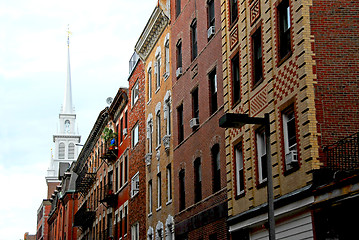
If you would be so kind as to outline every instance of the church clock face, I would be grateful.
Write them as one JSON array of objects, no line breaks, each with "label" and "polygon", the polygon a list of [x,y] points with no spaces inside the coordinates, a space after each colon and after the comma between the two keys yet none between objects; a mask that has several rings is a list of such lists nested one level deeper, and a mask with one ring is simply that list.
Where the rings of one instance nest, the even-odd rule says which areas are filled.
[{"label": "church clock face", "polygon": [[69,133],[70,131],[70,121],[69,120],[65,120],[65,133]]}]

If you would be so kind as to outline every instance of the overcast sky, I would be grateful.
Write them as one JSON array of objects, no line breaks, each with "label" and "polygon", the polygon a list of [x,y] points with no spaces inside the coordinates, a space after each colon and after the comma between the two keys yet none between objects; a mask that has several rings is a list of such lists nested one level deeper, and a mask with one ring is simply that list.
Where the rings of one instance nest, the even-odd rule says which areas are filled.
[{"label": "overcast sky", "polygon": [[106,97],[114,97],[119,87],[128,87],[128,62],[133,52],[134,47],[158,0],[64,0],[60,1],[48,0],[0,0],[0,160],[0,240],[22,240],[25,232],[36,234],[36,212],[46,195],[45,175],[50,162],[51,151],[53,147],[52,136],[57,131],[58,117],[63,100],[67,69],[67,25],[70,24],[70,49],[73,102],[76,109],[78,129],[84,143],[99,113],[106,105]]}]

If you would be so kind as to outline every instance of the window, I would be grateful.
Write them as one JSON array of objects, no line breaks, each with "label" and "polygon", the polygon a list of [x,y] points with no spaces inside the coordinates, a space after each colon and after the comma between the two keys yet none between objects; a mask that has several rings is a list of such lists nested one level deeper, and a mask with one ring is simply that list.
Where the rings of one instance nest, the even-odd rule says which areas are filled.
[{"label": "window", "polygon": [[212,27],[213,26],[214,28],[215,24],[215,13],[214,0],[209,0],[207,4],[208,8],[208,27]]},{"label": "window", "polygon": [[148,73],[148,101],[150,101],[152,97],[152,70],[153,69],[149,68]]},{"label": "window", "polygon": [[118,165],[116,165],[115,170],[115,190],[116,192],[119,188],[119,176],[118,169],[119,171]]},{"label": "window", "polygon": [[236,180],[236,194],[237,196],[243,193],[244,193],[244,179],[243,160],[243,154],[242,147],[241,143],[235,146],[235,157],[236,161],[235,164],[236,170],[235,174]]},{"label": "window", "polygon": [[158,173],[157,176],[157,210],[161,208],[162,201],[161,194],[161,173]]},{"label": "window", "polygon": [[192,60],[194,60],[197,56],[197,51],[198,53],[197,46],[197,22],[195,19],[191,25],[191,51],[192,49],[191,54]]},{"label": "window", "polygon": [[258,170],[258,175],[259,185],[267,180],[267,163],[266,144],[266,140],[265,133],[262,129],[261,131],[257,131],[256,135],[257,145],[257,158],[258,164],[257,162]]},{"label": "window", "polygon": [[176,0],[176,17],[178,17],[181,11],[181,0]]},{"label": "window", "polygon": [[75,145],[72,143],[70,143],[68,147],[68,158],[70,159],[74,159],[75,157]]},{"label": "window", "polygon": [[216,112],[218,108],[217,101],[217,79],[216,70],[214,70],[209,74],[210,98],[210,112],[211,116],[214,112]]},{"label": "window", "polygon": [[132,106],[135,105],[136,101],[137,102],[139,95],[139,90],[138,81],[137,81],[132,88],[131,95],[132,93]]},{"label": "window", "polygon": [[160,87],[161,73],[161,60],[160,56],[157,56],[156,59],[155,67],[156,83],[156,89],[157,91]]},{"label": "window", "polygon": [[131,226],[131,240],[139,240],[139,224],[137,221],[135,224]]},{"label": "window", "polygon": [[194,163],[194,182],[195,198],[195,202],[199,202],[202,198],[202,180],[201,163],[201,159],[199,158],[197,158]]},{"label": "window", "polygon": [[120,118],[120,141],[122,144],[123,140],[123,118]]},{"label": "window", "polygon": [[138,194],[139,190],[139,172],[138,172],[132,177],[131,182],[131,197],[133,197]]},{"label": "window", "polygon": [[176,61],[177,66],[177,70],[178,68],[182,68],[182,43],[180,40],[176,46],[176,55],[177,63]]},{"label": "window", "polygon": [[169,164],[166,169],[167,175],[167,203],[171,202],[172,200],[172,179],[171,164]]},{"label": "window", "polygon": [[253,54],[253,84],[255,85],[259,82],[263,80],[263,75],[262,56],[262,51],[261,32],[261,27],[259,27],[252,36],[252,44],[253,50],[252,48]]},{"label": "window", "polygon": [[213,193],[219,191],[221,188],[221,183],[220,164],[220,152],[219,145],[217,144],[213,146],[211,150],[212,158],[213,177],[212,185],[213,187]]},{"label": "window", "polygon": [[139,131],[138,127],[139,129],[138,123],[133,127],[132,132],[132,147],[135,147],[139,140]]},{"label": "window", "polygon": [[165,109],[166,125],[166,135],[171,135],[171,103],[170,99],[167,99],[165,102],[165,107],[166,111]]},{"label": "window", "polygon": [[298,160],[297,149],[296,132],[295,123],[295,117],[293,107],[291,107],[291,108],[282,113],[283,126],[284,148],[285,152],[285,156],[286,170],[289,170],[295,167],[297,167]]},{"label": "window", "polygon": [[119,226],[120,234],[120,238],[122,238],[123,234],[123,223],[122,225],[123,212],[124,211],[120,210],[120,221]]},{"label": "window", "polygon": [[124,160],[123,159],[124,163],[124,175],[123,173],[124,177],[124,183],[128,182],[128,156],[127,155],[123,158]]},{"label": "window", "polygon": [[184,139],[184,133],[183,116],[183,105],[181,105],[177,108],[178,124],[178,143],[181,143]]},{"label": "window", "polygon": [[165,43],[165,77],[166,79],[169,75],[170,69],[170,54],[169,41],[168,39]]},{"label": "window", "polygon": [[59,159],[65,159],[65,144],[61,142],[60,144],[59,142],[59,152],[58,150]]},{"label": "window", "polygon": [[238,5],[237,0],[230,0],[230,23],[231,25],[237,20],[238,16]]},{"label": "window", "polygon": [[238,53],[232,58],[231,62],[232,74],[232,94],[233,104],[235,104],[239,102],[240,100],[240,78],[239,59],[239,55]]},{"label": "window", "polygon": [[152,181],[151,179],[148,183],[148,214],[152,214]]},{"label": "window", "polygon": [[153,132],[153,126],[152,119],[149,123],[148,121],[148,153],[152,153],[152,142],[153,136],[152,138]]},{"label": "window", "polygon": [[192,114],[193,118],[195,118],[199,119],[199,104],[198,93],[198,89],[197,87],[194,91],[193,89],[192,96],[192,112],[193,110]]},{"label": "window", "polygon": [[128,219],[127,221],[128,217],[127,218],[128,215],[127,206],[125,206],[124,209],[124,216],[125,214],[124,219],[124,235],[128,234],[127,233],[127,223]]},{"label": "window", "polygon": [[157,147],[161,145],[161,114],[159,110],[156,115],[156,133]]},{"label": "window", "polygon": [[291,51],[291,44],[290,33],[291,29],[290,12],[289,0],[283,0],[277,7],[278,18],[279,46],[279,59],[282,59],[288,55]]},{"label": "window", "polygon": [[179,173],[179,202],[180,206],[179,207],[180,211],[185,209],[185,172],[183,168]]}]

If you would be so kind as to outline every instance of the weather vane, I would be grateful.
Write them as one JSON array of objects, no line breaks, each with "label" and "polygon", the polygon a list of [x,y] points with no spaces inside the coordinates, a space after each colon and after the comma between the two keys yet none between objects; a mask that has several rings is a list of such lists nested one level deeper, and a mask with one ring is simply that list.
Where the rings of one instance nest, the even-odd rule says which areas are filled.
[{"label": "weather vane", "polygon": [[68,41],[67,42],[69,48],[69,37],[72,33],[69,29],[69,23],[67,27]]}]

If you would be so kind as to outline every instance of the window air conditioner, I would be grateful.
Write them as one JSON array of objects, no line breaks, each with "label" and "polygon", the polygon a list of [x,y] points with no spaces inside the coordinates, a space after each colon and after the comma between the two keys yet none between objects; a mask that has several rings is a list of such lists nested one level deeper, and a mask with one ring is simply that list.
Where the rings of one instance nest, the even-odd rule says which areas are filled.
[{"label": "window air conditioner", "polygon": [[126,136],[127,136],[127,128],[124,128],[123,131],[123,135]]},{"label": "window air conditioner", "polygon": [[180,68],[177,68],[176,72],[176,76],[177,78],[181,76],[182,74],[182,67],[178,67]]},{"label": "window air conditioner", "polygon": [[298,161],[297,151],[295,150],[293,150],[291,151],[285,155],[285,159],[286,165],[291,165],[297,163]]},{"label": "window air conditioner", "polygon": [[208,39],[212,37],[215,33],[215,26],[211,26],[211,28],[210,26],[207,32],[208,36]]},{"label": "window air conditioner", "polygon": [[198,118],[192,118],[190,121],[190,127],[193,128],[198,127],[199,126],[199,122]]}]

